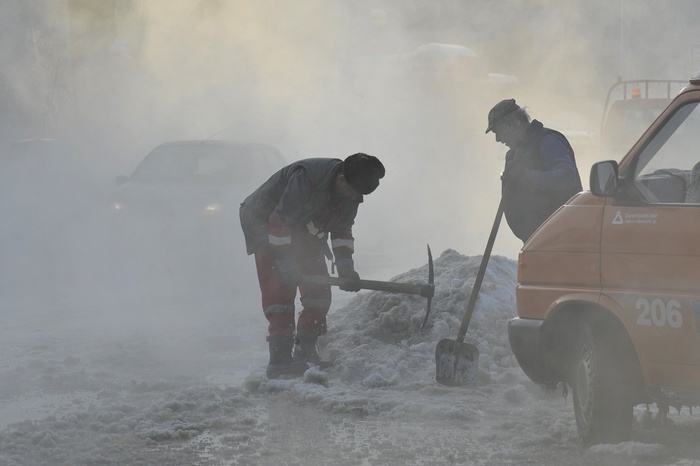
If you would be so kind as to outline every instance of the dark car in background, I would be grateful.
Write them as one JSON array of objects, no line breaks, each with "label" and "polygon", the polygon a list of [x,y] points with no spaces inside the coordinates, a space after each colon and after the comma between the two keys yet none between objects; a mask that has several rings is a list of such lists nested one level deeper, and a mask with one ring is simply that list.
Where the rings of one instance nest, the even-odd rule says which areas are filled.
[{"label": "dark car in background", "polygon": [[254,142],[211,140],[168,141],[156,147],[143,159],[129,176],[119,175],[112,207],[117,221],[115,242],[120,249],[119,258],[138,258],[142,268],[140,272],[131,267],[126,273],[146,273],[150,278],[157,274],[184,279],[188,282],[230,283],[236,275],[242,261],[246,260],[245,246],[238,218],[239,205],[250,192],[286,163],[280,151],[271,145]]},{"label": "dark car in background", "polygon": [[260,143],[205,140],[165,142],[152,150],[135,169],[131,175],[117,177],[118,188],[113,209],[135,215],[147,215],[163,217],[182,215],[216,215],[232,209],[237,212],[241,194],[260,184],[285,163],[284,157],[275,147]]}]

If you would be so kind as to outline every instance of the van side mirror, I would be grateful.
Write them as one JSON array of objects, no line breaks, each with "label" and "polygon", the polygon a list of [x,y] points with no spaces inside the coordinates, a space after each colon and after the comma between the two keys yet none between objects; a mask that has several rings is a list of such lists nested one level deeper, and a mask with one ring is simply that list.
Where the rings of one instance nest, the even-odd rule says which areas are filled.
[{"label": "van side mirror", "polygon": [[618,165],[616,161],[610,160],[595,163],[591,168],[590,177],[590,188],[593,195],[601,197],[611,197],[617,192],[618,186]]}]

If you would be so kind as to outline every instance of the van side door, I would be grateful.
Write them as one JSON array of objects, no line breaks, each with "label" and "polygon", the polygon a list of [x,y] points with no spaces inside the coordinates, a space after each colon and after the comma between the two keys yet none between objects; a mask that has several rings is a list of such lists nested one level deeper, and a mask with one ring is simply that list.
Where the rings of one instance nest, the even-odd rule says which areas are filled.
[{"label": "van side door", "polygon": [[700,91],[685,93],[662,116],[638,142],[621,167],[620,194],[606,201],[601,236],[601,282],[603,295],[615,301],[623,311],[623,318],[638,351],[645,379],[651,386],[669,388],[683,392],[697,390],[700,394],[700,104]]}]

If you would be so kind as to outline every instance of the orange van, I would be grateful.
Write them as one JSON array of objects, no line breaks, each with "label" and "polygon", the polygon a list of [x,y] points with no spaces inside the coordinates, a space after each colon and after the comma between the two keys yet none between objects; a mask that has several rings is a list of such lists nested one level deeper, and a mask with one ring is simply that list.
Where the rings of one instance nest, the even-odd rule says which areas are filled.
[{"label": "orange van", "polygon": [[590,190],[577,194],[558,210],[525,243],[519,255],[517,297],[518,316],[507,324],[511,348],[524,372],[533,381],[551,390],[562,384],[565,394],[571,387],[578,432],[585,444],[620,442],[629,438],[635,404],[655,403],[664,417],[669,407],[700,406],[700,72],[676,96],[620,161],[602,161],[591,166]]}]

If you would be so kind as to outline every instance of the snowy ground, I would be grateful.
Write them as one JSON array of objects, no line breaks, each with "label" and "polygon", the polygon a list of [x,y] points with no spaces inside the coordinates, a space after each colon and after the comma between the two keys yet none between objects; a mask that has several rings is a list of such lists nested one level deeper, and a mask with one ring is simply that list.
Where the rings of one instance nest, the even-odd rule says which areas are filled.
[{"label": "snowy ground", "polygon": [[[526,379],[509,350],[505,322],[514,315],[515,261],[499,256],[492,258],[466,340],[478,346],[481,353],[478,386],[448,388],[435,383],[434,347],[441,338],[455,338],[481,257],[466,257],[449,249],[435,259],[436,291],[430,323],[422,334],[419,329],[425,310],[424,298],[361,291],[353,300],[340,293],[329,319],[329,334],[323,338],[323,354],[336,363],[327,373],[311,369],[302,380],[268,380],[263,376],[266,363],[265,323],[258,307],[256,293],[197,292],[180,285],[177,292],[108,293],[104,290],[79,297],[26,291],[30,288],[7,290],[3,295],[0,329],[0,465],[502,465],[506,464],[577,465],[700,465],[700,434],[697,417],[685,411],[671,414],[669,425],[659,426],[652,411],[638,406],[632,442],[583,448],[578,440],[571,402],[558,393],[544,393]],[[398,275],[396,281],[422,283],[427,279],[426,265]]]}]

